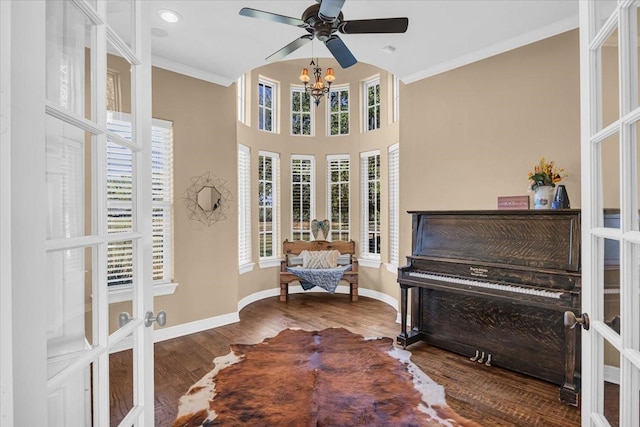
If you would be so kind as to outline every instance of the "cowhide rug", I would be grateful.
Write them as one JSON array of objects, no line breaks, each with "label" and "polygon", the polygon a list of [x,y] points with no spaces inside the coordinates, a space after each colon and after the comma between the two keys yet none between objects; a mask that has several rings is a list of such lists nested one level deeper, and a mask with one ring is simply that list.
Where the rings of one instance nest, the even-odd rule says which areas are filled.
[{"label": "cowhide rug", "polygon": [[410,352],[394,348],[392,338],[365,339],[342,328],[332,328],[320,331],[286,330],[256,345],[235,344],[228,355],[214,359],[214,369],[192,386],[179,402],[178,414],[173,426],[322,426],[479,426],[459,416],[446,405],[443,387],[434,382],[409,360]]}]

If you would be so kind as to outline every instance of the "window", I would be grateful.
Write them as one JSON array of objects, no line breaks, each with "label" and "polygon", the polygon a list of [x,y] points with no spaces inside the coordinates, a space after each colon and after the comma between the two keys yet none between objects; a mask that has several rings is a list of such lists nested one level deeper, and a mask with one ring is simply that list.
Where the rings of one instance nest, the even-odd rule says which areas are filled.
[{"label": "window", "polygon": [[388,160],[389,166],[389,263],[396,268],[399,264],[399,144],[396,143],[389,148],[389,156]]},{"label": "window", "polygon": [[[152,214],[153,256],[152,273],[154,283],[166,283],[172,281],[172,213],[173,205],[172,182],[172,123],[164,120],[153,119],[152,136]],[[110,234],[131,232],[133,227],[132,180],[132,172],[133,152],[116,137],[110,136],[107,140],[107,229]],[[131,285],[133,270],[133,248],[131,239],[109,243],[107,250],[107,282],[109,286]],[[120,119],[109,118],[107,122],[108,131],[127,141],[131,141],[131,124],[127,115],[119,113]]]},{"label": "window", "polygon": [[364,130],[367,131],[375,130],[380,128],[380,78],[378,76],[364,82],[363,86],[364,100],[363,105],[365,105]]},{"label": "window", "polygon": [[339,87],[334,87],[330,90],[328,106],[329,126],[329,135],[345,135],[349,134],[349,90],[348,86],[343,86]]},{"label": "window", "polygon": [[242,123],[246,125],[246,116],[245,112],[246,106],[246,90],[245,86],[246,82],[245,76],[243,73],[238,79],[236,83],[237,89],[237,120]]},{"label": "window", "polygon": [[379,260],[380,254],[380,152],[376,150],[371,152],[361,153],[361,193],[362,197],[361,208],[362,235],[361,248],[362,257],[372,259]]},{"label": "window", "polygon": [[313,135],[312,128],[313,130],[312,113],[310,95],[310,93],[305,91],[303,87],[295,86],[291,88],[291,131],[292,135],[302,135],[309,136]]},{"label": "window", "polygon": [[251,257],[251,190],[250,179],[251,175],[250,162],[250,148],[240,144],[238,146],[238,259],[241,272],[250,271]]},{"label": "window", "polygon": [[311,234],[310,225],[312,217],[315,213],[314,205],[315,193],[315,160],[313,156],[307,156],[293,155],[291,161],[291,191],[292,231],[291,235],[293,240],[311,240]]},{"label": "window", "polygon": [[263,260],[277,257],[278,251],[278,200],[279,154],[266,152],[259,152],[258,179],[258,186],[259,198],[258,202],[259,220],[259,258]]},{"label": "window", "polygon": [[258,129],[270,132],[276,132],[275,126],[276,114],[275,105],[276,107],[276,83],[260,78],[258,86]]},{"label": "window", "polygon": [[326,217],[330,219],[330,240],[343,240],[348,241],[350,238],[349,219],[350,207],[349,201],[350,173],[350,162],[349,155],[329,155],[327,158],[327,206],[329,211]]},{"label": "window", "polygon": [[393,78],[393,121],[396,122],[399,120],[400,99],[400,79],[394,75]]}]

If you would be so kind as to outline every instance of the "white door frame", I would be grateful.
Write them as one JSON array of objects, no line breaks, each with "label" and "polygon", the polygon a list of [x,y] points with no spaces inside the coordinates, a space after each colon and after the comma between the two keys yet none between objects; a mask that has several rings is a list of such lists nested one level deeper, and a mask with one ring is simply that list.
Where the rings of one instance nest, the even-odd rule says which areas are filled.
[{"label": "white door frame", "polygon": [[[47,221],[45,174],[45,116],[50,115],[66,120],[50,103],[45,106],[46,44],[46,0],[0,1],[0,88],[2,92],[0,108],[0,275],[1,280],[0,331],[2,346],[0,353],[0,425],[4,426],[51,425],[47,418],[48,392],[94,361],[94,425],[109,425],[109,350],[131,332],[134,338],[134,407],[123,421],[123,425],[154,426],[153,327],[145,327],[145,315],[153,310],[152,282],[151,185],[151,72],[149,2],[132,0],[132,11],[140,25],[134,26],[132,51],[139,63],[132,67],[132,97],[134,105],[134,139],[139,146],[139,155],[134,156],[138,173],[134,186],[136,195],[133,239],[135,243],[133,318],[128,325],[109,335],[107,288],[95,283],[106,283],[106,277],[95,276],[93,293],[94,325],[94,340],[90,349],[70,366],[69,372],[64,371],[48,380],[46,316],[49,304],[44,295],[48,282],[46,269],[47,253],[69,247],[92,247],[99,276],[106,273],[106,242],[110,239],[102,225],[106,220],[98,215],[90,236],[82,236],[70,242],[59,239],[47,241],[45,225]],[[106,39],[114,39],[102,17],[106,15],[106,2],[98,0],[94,10],[93,1],[73,0],[74,5],[88,12],[96,26],[95,39],[104,44],[92,53],[103,52],[103,57],[92,60],[92,67],[106,74]],[[98,148],[107,141],[104,108],[97,108],[94,117]],[[105,203],[100,197],[105,191],[99,190],[92,205],[103,212]],[[104,99],[106,88],[99,85],[93,88],[95,99]],[[82,120],[72,121],[73,125],[83,129]],[[106,77],[92,76],[99,81]]]},{"label": "white door frame", "polygon": [[[638,35],[637,23],[639,2],[621,0],[617,2],[591,1],[580,1],[581,136],[582,232],[582,310],[590,316],[590,329],[582,333],[582,426],[609,426],[609,421],[605,416],[605,382],[619,381],[620,403],[617,411],[620,426],[639,426],[640,337],[637,328],[640,316],[639,276],[640,236],[638,221],[638,164],[636,135],[640,114],[638,103]],[[605,241],[619,242],[619,313],[621,325],[619,334],[607,320],[604,307],[605,295]],[[616,89],[618,116],[612,119],[607,113],[608,122],[603,123],[603,112],[606,98],[602,63],[604,44],[617,31],[617,44],[607,49],[618,49],[618,85]],[[616,380],[607,377],[604,354],[605,343],[614,348],[619,356],[619,372]],[[603,212],[604,208],[620,208],[620,226],[605,225]],[[604,182],[615,181],[619,186],[619,206],[610,206],[611,201],[605,202],[605,194],[617,196]],[[617,167],[603,162],[602,151],[611,147],[618,151]],[[618,176],[605,174],[612,171],[618,171]]]}]

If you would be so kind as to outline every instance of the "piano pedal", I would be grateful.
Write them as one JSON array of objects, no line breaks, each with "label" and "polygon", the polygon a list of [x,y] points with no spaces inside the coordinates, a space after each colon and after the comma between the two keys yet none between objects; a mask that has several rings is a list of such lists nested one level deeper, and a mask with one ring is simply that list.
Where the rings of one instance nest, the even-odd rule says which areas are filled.
[{"label": "piano pedal", "polygon": [[490,353],[488,353],[488,355],[487,359],[485,363],[486,366],[491,366],[491,358],[492,358]]},{"label": "piano pedal", "polygon": [[479,351],[477,350],[475,350],[475,356],[471,357],[470,359],[471,361],[475,361],[478,360],[479,356]]},{"label": "piano pedal", "polygon": [[479,363],[483,363],[484,361],[485,356],[485,352],[484,351],[481,353],[481,357],[476,361]]}]

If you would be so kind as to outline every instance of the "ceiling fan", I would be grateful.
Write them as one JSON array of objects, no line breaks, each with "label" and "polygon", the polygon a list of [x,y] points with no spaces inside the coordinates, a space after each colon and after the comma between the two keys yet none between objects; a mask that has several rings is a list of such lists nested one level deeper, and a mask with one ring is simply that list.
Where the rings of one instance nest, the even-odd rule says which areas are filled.
[{"label": "ceiling fan", "polygon": [[358,62],[336,32],[343,34],[394,33],[405,33],[408,26],[408,18],[390,18],[357,20],[345,21],[341,10],[345,0],[316,0],[318,4],[312,5],[305,10],[300,19],[249,8],[242,8],[239,13],[243,16],[265,19],[271,21],[295,26],[305,29],[308,33],[290,43],[266,58],[266,60],[272,62],[280,60],[306,44],[315,37],[325,44],[342,68],[347,68]]}]

